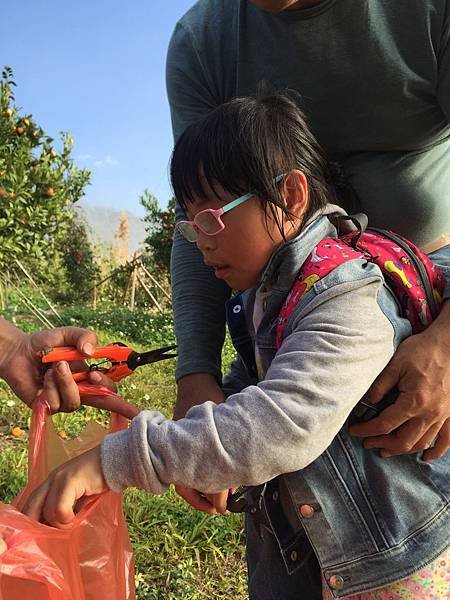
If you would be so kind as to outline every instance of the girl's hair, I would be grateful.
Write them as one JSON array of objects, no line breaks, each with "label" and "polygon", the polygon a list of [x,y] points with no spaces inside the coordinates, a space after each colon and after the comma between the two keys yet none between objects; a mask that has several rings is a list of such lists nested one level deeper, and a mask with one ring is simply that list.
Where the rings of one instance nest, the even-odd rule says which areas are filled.
[{"label": "girl's hair", "polygon": [[335,194],[325,153],[312,133],[300,108],[291,95],[278,93],[262,97],[239,97],[217,107],[197,122],[186,129],[175,146],[171,161],[171,180],[174,193],[181,206],[186,209],[188,203],[206,197],[205,189],[210,189],[221,200],[216,188],[218,183],[227,193],[238,196],[251,191],[261,199],[266,219],[269,210],[284,238],[283,219],[279,219],[275,207],[280,207],[288,220],[293,218],[286,205],[275,178],[294,169],[302,170],[307,180],[309,189],[309,201],[301,222],[306,223],[313,214],[335,199]]}]

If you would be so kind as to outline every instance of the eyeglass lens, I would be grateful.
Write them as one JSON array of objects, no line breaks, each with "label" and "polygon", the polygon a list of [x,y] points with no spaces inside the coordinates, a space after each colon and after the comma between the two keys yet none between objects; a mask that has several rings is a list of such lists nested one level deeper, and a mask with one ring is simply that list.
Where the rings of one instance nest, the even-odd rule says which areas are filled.
[{"label": "eyeglass lens", "polygon": [[204,211],[197,214],[194,220],[194,222],[200,229],[209,234],[214,234],[219,232],[222,228],[220,223],[212,212],[208,211]]}]

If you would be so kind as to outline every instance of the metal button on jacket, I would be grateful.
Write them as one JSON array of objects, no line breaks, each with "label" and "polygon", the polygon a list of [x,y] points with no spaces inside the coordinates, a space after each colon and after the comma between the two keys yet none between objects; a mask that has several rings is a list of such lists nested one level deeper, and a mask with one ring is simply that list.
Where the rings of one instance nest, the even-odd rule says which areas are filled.
[{"label": "metal button on jacket", "polygon": [[300,506],[300,513],[302,517],[308,519],[313,517],[315,512],[313,507],[305,504]]},{"label": "metal button on jacket", "polygon": [[297,560],[298,556],[297,552],[294,550],[290,553],[290,557],[291,561],[295,562]]},{"label": "metal button on jacket", "polygon": [[334,575],[330,577],[329,582],[330,587],[335,590],[342,590],[344,587],[344,581],[342,577],[340,576]]}]

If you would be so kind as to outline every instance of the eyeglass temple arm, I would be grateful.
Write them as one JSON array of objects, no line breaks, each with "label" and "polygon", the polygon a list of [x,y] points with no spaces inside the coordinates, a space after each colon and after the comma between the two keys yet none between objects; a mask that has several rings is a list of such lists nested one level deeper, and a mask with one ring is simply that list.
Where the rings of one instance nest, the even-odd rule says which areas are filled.
[{"label": "eyeglass temple arm", "polygon": [[[250,192],[236,199],[228,204],[225,209],[222,209],[222,212],[219,214],[223,214],[241,204],[256,194],[254,192]],[[282,174],[276,177],[275,177],[273,181],[277,183],[283,179],[283,177],[287,174]]]}]

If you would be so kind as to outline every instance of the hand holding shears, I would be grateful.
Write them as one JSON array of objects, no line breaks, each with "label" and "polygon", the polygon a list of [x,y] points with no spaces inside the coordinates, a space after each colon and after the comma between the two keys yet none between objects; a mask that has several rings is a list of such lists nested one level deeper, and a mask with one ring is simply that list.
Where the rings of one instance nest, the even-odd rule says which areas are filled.
[{"label": "hand holding shears", "polygon": [[[133,373],[137,367],[148,364],[175,357],[177,355],[169,352],[175,349],[176,345],[171,345],[141,353],[135,351],[121,342],[116,342],[106,346],[97,348],[89,358],[91,359],[100,358],[104,358],[101,362],[88,365],[88,369],[81,371],[72,373],[73,378],[77,383],[88,379],[89,372],[98,371],[107,376],[112,380],[117,382]],[[70,347],[44,348],[39,352],[44,368],[49,368],[54,363],[62,361],[70,362],[84,360],[87,358],[74,347]],[[104,368],[100,366],[108,362],[112,365],[108,368]]]}]

